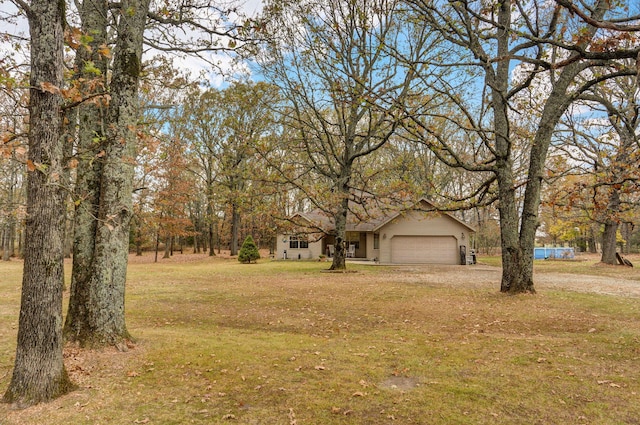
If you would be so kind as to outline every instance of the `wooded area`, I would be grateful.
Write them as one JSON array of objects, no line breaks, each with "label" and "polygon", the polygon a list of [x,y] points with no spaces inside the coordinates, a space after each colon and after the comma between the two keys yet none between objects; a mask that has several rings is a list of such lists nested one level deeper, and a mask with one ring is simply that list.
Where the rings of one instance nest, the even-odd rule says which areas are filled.
[{"label": "wooded area", "polygon": [[[640,93],[640,6],[634,1],[587,0],[582,2],[405,0],[268,0],[256,17],[245,16],[239,6],[199,0],[157,4],[148,0],[87,0],[73,4],[13,0],[0,4],[6,28],[28,19],[30,37],[17,30],[3,33],[0,61],[0,130],[1,134],[0,191],[3,260],[23,256],[25,265],[16,368],[4,401],[26,406],[55,397],[70,388],[62,363],[62,338],[85,347],[111,345],[126,350],[132,339],[125,324],[125,280],[129,251],[162,250],[165,257],[185,248],[214,255],[224,249],[236,256],[241,242],[251,235],[259,247],[274,248],[277,231],[286,227],[292,213],[316,207],[334,219],[337,245],[331,268],[345,269],[344,235],[347,213],[364,219],[385,209],[424,197],[477,227],[476,249],[501,251],[502,259],[501,292],[533,292],[533,249],[536,243],[569,244],[587,251],[601,250],[603,262],[614,264],[616,251],[637,248]],[[63,255],[73,256],[69,309],[62,328]],[[222,74],[224,84],[212,84]]]}]

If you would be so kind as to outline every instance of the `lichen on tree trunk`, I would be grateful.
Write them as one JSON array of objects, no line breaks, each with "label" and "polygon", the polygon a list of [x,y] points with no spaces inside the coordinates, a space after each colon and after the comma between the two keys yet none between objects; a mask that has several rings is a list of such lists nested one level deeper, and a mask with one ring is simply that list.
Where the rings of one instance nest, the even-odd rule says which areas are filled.
[{"label": "lichen on tree trunk", "polygon": [[[340,199],[334,218],[335,222],[335,250],[332,263],[329,270],[346,270],[346,247],[345,242],[348,207],[349,188],[348,183],[348,177],[343,177],[342,180],[346,181],[342,185],[342,199]],[[345,175],[350,176],[350,169],[342,171]]]},{"label": "lichen on tree trunk", "polygon": [[62,306],[65,204],[64,189],[61,184],[63,152],[61,96],[58,89],[62,86],[63,60],[63,13],[56,3],[40,0],[33,0],[26,11],[29,21],[31,37],[31,65],[29,111],[30,115],[29,146],[29,163],[27,181],[27,210],[25,248],[21,301],[15,363],[11,381],[2,401],[12,403],[17,407],[24,407],[53,399],[74,389],[63,364]]},{"label": "lichen on tree trunk", "polygon": [[[96,220],[100,197],[100,182],[102,171],[102,155],[106,114],[106,105],[95,101],[77,106],[77,155],[78,163],[74,197],[75,205],[73,251],[73,262],[69,306],[65,322],[64,333],[67,340],[80,342],[84,346],[86,340],[90,339],[94,326],[90,319],[92,304],[96,298],[95,288],[90,286],[97,225]],[[80,11],[83,32],[92,34],[92,38],[88,46],[80,45],[76,54],[76,70],[75,79],[86,81],[80,85],[85,95],[93,95],[106,88],[107,58],[100,54],[100,46],[107,42],[107,2],[102,0],[84,0]],[[91,61],[96,69],[100,70],[100,76],[84,71],[86,61]]]},{"label": "lichen on tree trunk", "polygon": [[69,327],[71,337],[83,346],[96,346],[113,345],[123,350],[127,348],[127,341],[131,339],[126,327],[124,309],[126,273],[128,262],[129,232],[132,213],[132,201],[134,166],[136,150],[136,125],[138,117],[138,87],[140,72],[143,36],[150,0],[129,0],[122,3],[120,10],[127,13],[126,19],[119,19],[110,90],[110,100],[106,117],[104,146],[101,152],[102,163],[98,191],[100,195],[96,211],[95,234],[88,272],[84,300],[86,307],[74,310],[77,306],[70,306],[69,311],[81,312],[73,317],[75,325]]}]

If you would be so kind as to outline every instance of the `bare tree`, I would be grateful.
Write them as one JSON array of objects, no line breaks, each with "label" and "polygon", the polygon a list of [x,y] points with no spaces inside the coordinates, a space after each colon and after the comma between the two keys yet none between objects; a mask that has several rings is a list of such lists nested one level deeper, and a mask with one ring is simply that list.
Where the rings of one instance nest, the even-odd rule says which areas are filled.
[{"label": "bare tree", "polygon": [[394,134],[402,118],[402,105],[414,94],[417,57],[426,56],[430,47],[428,33],[409,24],[401,1],[389,0],[308,1],[296,2],[274,0],[266,4],[264,32],[271,36],[260,59],[260,65],[266,77],[281,89],[287,104],[281,111],[288,144],[282,147],[289,154],[277,157],[285,161],[275,165],[286,179],[304,193],[312,204],[333,220],[335,226],[336,248],[331,269],[345,269],[345,229],[348,213],[355,213],[352,207],[361,201],[354,173],[362,159],[384,146]]},{"label": "bare tree", "polygon": [[[617,233],[621,222],[632,222],[633,210],[636,206],[633,194],[638,190],[638,158],[640,146],[637,132],[640,125],[640,109],[638,105],[636,76],[623,76],[600,83],[581,95],[576,105],[581,112],[565,120],[568,136],[565,142],[558,147],[579,169],[586,178],[582,180],[582,187],[578,187],[565,199],[559,200],[574,208],[589,206],[588,217],[603,226],[601,262],[612,264],[616,264]],[[634,61],[626,60],[625,65],[630,68],[634,67]],[[572,195],[579,192],[587,192],[581,198]],[[589,202],[583,202],[588,196]]]},{"label": "bare tree", "polygon": [[[460,112],[452,116],[423,114],[412,114],[415,137],[428,141],[439,158],[452,166],[490,174],[477,193],[483,196],[494,195],[499,203],[503,271],[501,286],[503,292],[535,292],[533,281],[533,250],[538,222],[538,210],[547,154],[557,124],[569,105],[592,85],[603,79],[635,72],[635,70],[607,67],[604,75],[591,73],[592,78],[583,79],[589,68],[607,65],[608,61],[637,55],[639,49],[609,48],[601,31],[573,16],[560,6],[523,1],[474,2],[411,0],[424,24],[439,31],[451,48],[451,55],[432,65],[447,67],[477,78],[472,84],[479,96],[450,91],[451,78],[430,85],[440,94],[450,97],[448,103],[456,106]],[[546,90],[533,132],[524,138],[519,136],[515,118],[526,114],[514,104],[517,96],[531,87],[534,80],[545,78]],[[458,131],[479,142],[478,149],[480,156],[469,156],[460,152],[438,125],[434,125],[434,118],[457,127]],[[607,0],[592,0],[586,13],[597,22],[619,12]],[[520,78],[513,78],[512,71],[519,63],[523,72]],[[520,179],[518,172],[520,166],[527,170]]]}]

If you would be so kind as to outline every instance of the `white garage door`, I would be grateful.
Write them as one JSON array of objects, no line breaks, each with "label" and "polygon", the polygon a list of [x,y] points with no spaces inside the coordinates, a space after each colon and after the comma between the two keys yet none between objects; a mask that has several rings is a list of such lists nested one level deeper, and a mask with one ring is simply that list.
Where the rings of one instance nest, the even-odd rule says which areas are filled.
[{"label": "white garage door", "polygon": [[457,245],[457,240],[452,236],[393,236],[391,243],[391,259],[392,263],[405,264],[459,264],[459,249]]}]

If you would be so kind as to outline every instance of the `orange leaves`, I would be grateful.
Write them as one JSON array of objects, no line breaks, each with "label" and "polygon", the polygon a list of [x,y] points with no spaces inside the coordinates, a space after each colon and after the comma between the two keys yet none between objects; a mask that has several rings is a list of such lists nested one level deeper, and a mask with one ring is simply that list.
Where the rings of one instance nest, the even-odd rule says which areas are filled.
[{"label": "orange leaves", "polygon": [[589,47],[591,51],[600,52],[610,52],[625,46],[636,44],[638,40],[637,36],[630,32],[609,32],[606,37],[597,38],[592,41]]},{"label": "orange leaves", "polygon": [[14,156],[18,161],[25,162],[26,160],[26,155],[27,149],[23,146],[18,144],[17,140],[19,136],[8,132],[7,134],[3,135],[2,139],[0,142],[0,156],[3,158],[8,159]]},{"label": "orange leaves", "polygon": [[99,75],[94,78],[89,79],[85,78],[74,79],[68,88],[61,88],[49,82],[41,82],[39,88],[43,92],[62,96],[67,103],[74,104],[79,104],[84,102],[99,105],[107,105],[110,99],[109,95],[103,92],[104,88],[104,79]]},{"label": "orange leaves", "polygon": [[40,85],[40,89],[45,92],[46,92],[53,94],[61,94],[61,92],[60,88],[53,84],[48,82],[41,82]]},{"label": "orange leaves", "polygon": [[[80,28],[74,27],[66,27],[64,37],[65,42],[71,49],[76,50],[83,47],[87,52],[92,52],[94,48],[90,45],[94,41],[94,37],[88,34],[82,32]],[[111,58],[111,49],[106,44],[102,44],[95,49],[103,58]]]},{"label": "orange leaves", "polygon": [[100,54],[106,58],[110,58],[111,56],[111,49],[107,46],[103,44],[104,45],[99,46],[98,51]]},{"label": "orange leaves", "polygon": [[82,38],[82,33],[79,28],[75,27],[68,27],[65,29],[64,38],[65,42],[70,48],[75,49],[79,48],[82,44],[81,40]]},{"label": "orange leaves", "polygon": [[75,158],[73,158],[69,160],[67,164],[68,168],[73,169],[77,168],[79,161]]}]

